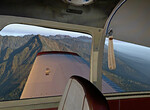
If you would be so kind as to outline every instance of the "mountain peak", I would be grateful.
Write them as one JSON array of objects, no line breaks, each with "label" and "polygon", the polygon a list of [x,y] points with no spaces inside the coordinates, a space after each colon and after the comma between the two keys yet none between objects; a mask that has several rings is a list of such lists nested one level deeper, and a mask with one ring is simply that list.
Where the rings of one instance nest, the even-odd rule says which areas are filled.
[{"label": "mountain peak", "polygon": [[39,34],[34,36],[35,37],[41,38],[42,36]]}]

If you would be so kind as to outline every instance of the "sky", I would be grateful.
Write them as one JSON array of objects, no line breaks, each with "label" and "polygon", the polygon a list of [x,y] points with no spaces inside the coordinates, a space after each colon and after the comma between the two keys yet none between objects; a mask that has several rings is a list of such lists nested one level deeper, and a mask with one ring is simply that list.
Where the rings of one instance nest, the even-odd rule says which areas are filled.
[{"label": "sky", "polygon": [[47,36],[52,35],[57,35],[59,34],[64,35],[68,35],[74,37],[85,36],[90,37],[92,36],[87,34],[76,32],[66,31],[54,29],[45,28],[36,26],[29,25],[19,24],[12,24],[8,25],[5,27],[0,31],[0,35],[4,36],[7,35],[20,36],[29,35],[33,34],[36,35],[38,34]]},{"label": "sky", "polygon": [[[113,40],[114,48],[114,50],[118,51],[122,53],[127,54],[134,57],[137,56],[135,57],[141,58],[150,62],[150,48],[148,47],[143,46],[131,43],[121,41],[117,40]],[[105,44],[108,45],[108,38],[106,38]]]},{"label": "sky", "polygon": [[[30,35],[32,34],[36,35],[38,34],[47,36],[52,35],[57,35],[59,34],[64,35],[68,35],[74,37],[85,36],[90,37],[92,36],[87,34],[76,32],[66,31],[54,29],[45,28],[41,27],[34,26],[21,24],[11,24],[5,27],[0,31],[0,35],[4,35],[2,36],[8,35],[19,36]],[[150,62],[150,48],[142,46],[129,43],[121,41],[116,40],[112,40],[114,41],[114,49],[117,51],[127,54],[127,53],[132,56],[136,56],[136,57],[148,59]],[[106,38],[105,44],[108,45],[108,39]]]}]

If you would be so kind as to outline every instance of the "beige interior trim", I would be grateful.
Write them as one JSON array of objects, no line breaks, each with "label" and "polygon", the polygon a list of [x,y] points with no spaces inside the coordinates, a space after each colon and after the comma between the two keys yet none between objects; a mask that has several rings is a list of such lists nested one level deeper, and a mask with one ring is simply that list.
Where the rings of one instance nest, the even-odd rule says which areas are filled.
[{"label": "beige interior trim", "polygon": [[78,25],[74,24],[70,24],[58,22],[51,21],[38,19],[32,18],[22,17],[10,16],[4,15],[0,15],[0,30],[4,28],[6,26],[10,24],[25,24],[39,26],[50,28],[57,29],[72,31],[75,31],[85,33],[92,35],[93,35],[94,32],[99,30],[101,28],[97,28],[86,26]]},{"label": "beige interior trim", "polygon": [[10,24],[26,24],[40,26],[49,28],[65,30],[72,31],[80,32],[84,33],[89,34],[91,35],[93,39],[92,40],[91,58],[91,59],[90,81],[93,82],[101,91],[102,85],[102,66],[102,60],[104,45],[104,40],[105,42],[104,36],[102,39],[102,35],[103,29],[99,28],[92,27],[79,25],[71,24],[64,23],[51,21],[45,20],[36,19],[32,18],[20,17],[12,16],[0,15],[0,30],[4,28],[6,26]]},{"label": "beige interior trim", "polygon": [[130,92],[120,93],[116,93],[104,94],[104,96],[105,96],[107,100],[111,100],[124,99],[138,98],[143,98],[150,97],[150,91],[147,91],[143,92]]},{"label": "beige interior trim", "polygon": [[0,102],[0,110],[2,109],[5,110],[25,110],[30,109],[28,110],[33,109],[39,109],[50,108],[54,108],[58,107],[60,99],[61,99],[61,96],[55,96],[53,97],[38,98],[32,99],[17,100],[11,101],[6,101]]},{"label": "beige interior trim", "polygon": [[114,52],[113,41],[113,36],[109,36],[108,50],[108,66],[110,70],[115,70],[116,69],[116,65]]},{"label": "beige interior trim", "polygon": [[[150,36],[149,38],[150,33],[149,28],[150,30],[150,21],[149,23],[150,16],[149,12],[150,8],[149,6],[150,2],[149,0],[120,0],[120,2],[114,9],[107,20],[104,31],[105,31],[105,35],[106,37],[107,26],[109,31],[111,28],[113,31],[113,35],[115,39],[119,40],[136,44],[148,47],[150,47]],[[119,4],[121,6],[118,11],[117,9],[118,9]],[[109,27],[108,28],[109,21],[110,23]],[[113,16],[114,12],[116,14]],[[117,11],[116,13],[116,9]],[[110,21],[111,19],[111,23]]]}]

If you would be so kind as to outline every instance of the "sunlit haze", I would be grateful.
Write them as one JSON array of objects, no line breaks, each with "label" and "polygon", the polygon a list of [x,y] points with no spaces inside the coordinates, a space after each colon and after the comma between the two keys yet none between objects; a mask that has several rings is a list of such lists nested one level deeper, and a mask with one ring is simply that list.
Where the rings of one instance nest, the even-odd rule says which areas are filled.
[{"label": "sunlit haze", "polygon": [[20,36],[29,35],[33,34],[36,35],[38,34],[47,36],[52,35],[57,35],[59,34],[64,35],[68,35],[72,37],[76,37],[83,36],[91,37],[92,36],[87,34],[76,32],[66,31],[62,30],[52,29],[46,28],[35,26],[20,24],[11,24],[5,27],[0,31],[0,35],[4,36],[8,35],[7,36],[11,35],[14,36]]},{"label": "sunlit haze", "polygon": [[[117,40],[113,40],[114,46],[114,50],[119,51],[119,52],[133,56],[135,56],[139,58],[146,59],[144,60],[150,61],[150,48],[148,47],[143,46],[135,44],[130,43]],[[108,38],[106,38],[105,45],[108,45]]]},{"label": "sunlit haze", "polygon": [[[83,36],[91,37],[91,35],[86,34],[77,32],[65,31],[64,30],[52,29],[41,27],[29,25],[19,24],[11,24],[5,27],[0,31],[0,35],[4,36],[8,35],[7,36],[11,35],[12,36],[17,36],[32,35],[30,34],[36,35],[38,34],[47,36],[52,35],[68,35],[72,37],[76,37]],[[138,45],[137,45],[130,43],[120,41],[116,40],[114,40],[114,49],[117,51],[127,54],[134,56],[140,57],[142,58],[149,59],[150,61],[150,48]],[[108,39],[106,38],[105,44],[108,45]]]}]

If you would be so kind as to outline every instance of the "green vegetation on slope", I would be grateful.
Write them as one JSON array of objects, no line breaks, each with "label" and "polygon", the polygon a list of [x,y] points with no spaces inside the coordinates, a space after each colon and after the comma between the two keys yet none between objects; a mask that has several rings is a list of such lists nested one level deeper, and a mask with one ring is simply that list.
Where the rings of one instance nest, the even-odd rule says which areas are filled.
[{"label": "green vegetation on slope", "polygon": [[[38,52],[43,51],[63,51],[76,52],[88,62],[90,62],[91,40],[91,38],[81,37],[75,38],[68,36],[59,35],[55,36],[42,36],[39,35],[35,36],[31,36],[17,37],[9,36],[11,37],[6,36],[4,37],[0,36],[0,91],[0,100],[8,100],[19,99],[31,69],[34,61]],[[147,82],[147,78],[143,80],[144,76],[138,71],[134,68],[128,65],[119,54],[116,53],[116,57],[117,69],[113,71],[110,71],[107,66],[107,48],[105,45],[103,63],[103,68],[104,70],[103,74],[113,82],[117,84],[122,90],[127,91],[141,91],[150,90],[150,86],[144,82]]]},{"label": "green vegetation on slope", "polygon": [[[117,66],[116,70],[109,70],[107,64],[108,60],[107,55],[108,55],[107,50],[108,49],[106,45],[104,50],[103,65],[103,74],[108,78],[115,83],[126,92],[139,91],[143,91],[150,90],[150,85],[148,84],[149,82],[149,78],[147,77],[143,74],[142,74],[135,68],[136,66],[134,68],[132,67],[127,63],[126,63],[122,57],[123,54],[118,53],[120,52],[115,52],[116,62],[116,66]],[[131,58],[130,55],[129,57]]]},{"label": "green vegetation on slope", "polygon": [[[23,89],[28,76],[32,67],[32,65],[35,59],[38,52],[43,51],[69,51],[73,52],[74,51],[82,55],[87,54],[87,50],[83,51],[84,49],[82,48],[87,48],[88,52],[90,51],[90,47],[88,43],[85,44],[84,41],[76,40],[76,42],[71,46],[73,42],[72,41],[73,38],[69,37],[68,39],[56,39],[48,37],[44,37],[39,35],[35,36],[31,36],[19,37],[18,38],[14,37],[10,37],[10,39],[7,35],[7,40],[5,44],[5,40],[3,40],[1,41],[0,62],[0,90],[1,88],[0,95],[0,100],[8,100],[19,99]],[[89,61],[89,58],[83,57],[86,59]],[[79,49],[83,50],[81,51],[77,50]],[[62,35],[58,36],[61,37],[61,36]],[[66,40],[70,39],[69,40],[69,41]],[[10,43],[11,41],[11,44],[8,44]]]}]

